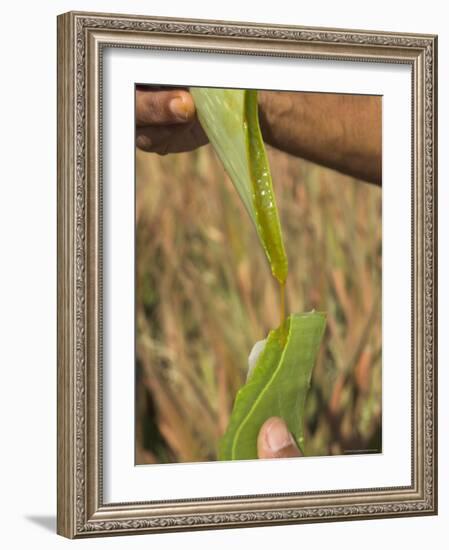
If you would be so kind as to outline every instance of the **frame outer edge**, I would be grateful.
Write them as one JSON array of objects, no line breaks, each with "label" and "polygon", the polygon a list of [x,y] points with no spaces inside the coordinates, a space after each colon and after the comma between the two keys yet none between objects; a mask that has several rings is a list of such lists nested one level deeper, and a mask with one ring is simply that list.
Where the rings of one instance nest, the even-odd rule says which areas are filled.
[{"label": "frame outer edge", "polygon": [[430,164],[432,171],[432,190],[431,194],[433,202],[432,215],[432,292],[431,298],[432,306],[432,384],[433,399],[431,414],[432,414],[433,452],[432,470],[433,480],[433,498],[432,502],[434,515],[438,515],[438,500],[439,496],[438,491],[438,37],[436,34],[432,40],[432,85],[430,101],[432,106],[431,116],[432,116],[431,140],[432,146],[432,156],[430,160]]},{"label": "frame outer edge", "polygon": [[74,193],[75,177],[73,165],[75,139],[73,139],[75,106],[74,102],[73,77],[73,19],[69,13],[57,16],[57,119],[57,307],[57,431],[58,435],[57,452],[57,533],[68,538],[75,537],[75,490],[74,475],[75,465],[74,454],[76,433],[73,415],[74,403],[74,380],[75,372],[74,349],[76,343],[73,338],[75,284],[73,275],[74,271]]},{"label": "frame outer edge", "polygon": [[[437,310],[436,235],[436,168],[437,154],[436,97],[437,93],[436,36],[396,34],[372,31],[313,29],[244,23],[185,20],[82,12],[69,12],[58,17],[58,493],[57,533],[69,538],[198,529],[211,529],[311,522],[436,514],[437,510],[436,365]],[[419,57],[425,62],[420,84],[415,91],[425,121],[419,132],[421,143],[413,152],[421,155],[417,164],[423,201],[420,212],[424,226],[424,242],[427,246],[427,256],[419,249],[418,257],[426,263],[422,280],[417,282],[423,291],[426,334],[421,335],[424,345],[418,346],[427,374],[420,371],[424,405],[420,404],[419,422],[424,446],[416,459],[420,476],[419,493],[385,501],[336,503],[292,509],[264,508],[248,511],[232,508],[216,512],[201,512],[200,508],[205,502],[191,502],[193,513],[181,506],[178,512],[175,507],[161,515],[147,515],[145,505],[137,517],[118,504],[115,513],[108,507],[102,507],[101,460],[97,439],[102,431],[97,422],[101,399],[95,392],[101,381],[96,372],[98,357],[97,334],[98,293],[92,287],[99,283],[95,274],[96,248],[91,251],[92,240],[98,238],[98,212],[86,200],[98,199],[96,181],[98,175],[89,163],[96,158],[96,130],[85,128],[94,121],[97,105],[90,96],[95,85],[91,66],[86,66],[92,53],[87,42],[89,31],[107,31],[122,36],[128,31],[136,35],[150,32],[152,36],[185,37],[195,41],[208,36],[218,40],[236,38],[243,43],[236,53],[255,44],[281,44],[294,42],[324,44],[336,50],[340,44],[369,47],[373,59],[389,49],[392,62],[399,62],[409,52],[408,62]],[[210,51],[211,46],[204,43],[197,51]],[[266,52],[259,49],[261,55],[270,55],[271,45]],[[332,52],[325,51],[325,56],[332,60]],[[177,43],[172,49],[182,49]],[[359,54],[349,60],[359,60]]]}]

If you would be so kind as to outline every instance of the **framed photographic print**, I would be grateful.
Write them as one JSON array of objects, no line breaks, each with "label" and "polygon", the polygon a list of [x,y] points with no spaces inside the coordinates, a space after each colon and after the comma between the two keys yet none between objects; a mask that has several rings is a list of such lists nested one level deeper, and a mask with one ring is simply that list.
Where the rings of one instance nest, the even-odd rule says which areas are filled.
[{"label": "framed photographic print", "polygon": [[71,12],[58,17],[58,533],[71,538],[94,536],[436,514],[437,510],[436,353],[437,346],[436,123],[437,36],[428,35],[170,19],[138,16]]}]

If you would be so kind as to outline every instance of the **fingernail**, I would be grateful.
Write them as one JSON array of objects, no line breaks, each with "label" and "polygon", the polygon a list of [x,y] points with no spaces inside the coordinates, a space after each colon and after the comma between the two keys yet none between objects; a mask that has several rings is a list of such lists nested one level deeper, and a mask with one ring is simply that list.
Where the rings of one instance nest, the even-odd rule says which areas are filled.
[{"label": "fingernail", "polygon": [[293,444],[292,436],[288,430],[286,423],[280,418],[274,418],[266,429],[266,443],[270,450],[274,452],[278,452],[283,449]]},{"label": "fingernail", "polygon": [[176,117],[182,121],[187,121],[189,117],[188,107],[185,101],[180,97],[174,97],[169,103],[169,108],[172,114]]}]

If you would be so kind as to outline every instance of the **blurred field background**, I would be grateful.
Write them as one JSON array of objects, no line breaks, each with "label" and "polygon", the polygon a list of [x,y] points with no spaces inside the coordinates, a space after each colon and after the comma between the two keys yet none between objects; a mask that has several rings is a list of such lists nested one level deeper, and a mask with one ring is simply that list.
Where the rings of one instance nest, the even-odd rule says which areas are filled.
[{"label": "blurred field background", "polygon": [[[137,151],[136,214],[136,464],[216,460],[217,444],[227,425],[235,394],[246,378],[247,358],[252,346],[279,323],[278,289],[247,213],[210,145],[189,153],[161,156]],[[268,147],[268,151],[290,268],[286,291],[288,312],[308,311],[314,308],[328,313],[327,331],[314,373],[307,403],[305,443],[306,455],[329,455],[381,448],[381,189],[293,157]]]}]

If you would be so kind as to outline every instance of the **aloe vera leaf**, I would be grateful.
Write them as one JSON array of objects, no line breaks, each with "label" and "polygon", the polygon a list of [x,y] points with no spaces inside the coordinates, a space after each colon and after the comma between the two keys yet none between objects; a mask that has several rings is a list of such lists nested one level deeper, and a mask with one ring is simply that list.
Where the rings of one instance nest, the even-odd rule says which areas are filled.
[{"label": "aloe vera leaf", "polygon": [[288,271],[288,263],[283,240],[269,166],[258,118],[257,90],[238,90],[207,88],[191,88],[200,122],[239,194],[255,226],[261,243],[268,259],[273,276],[279,281],[281,285],[285,283]]},{"label": "aloe vera leaf", "polygon": [[326,320],[325,314],[317,312],[290,315],[285,322],[286,326],[270,331],[266,344],[246,384],[240,388],[237,394],[228,427],[219,444],[219,460],[240,460],[257,458],[257,439],[260,428],[267,419],[273,416],[279,416],[285,420],[300,449],[304,454],[304,436],[303,429],[305,402],[315,361],[324,331]]}]

